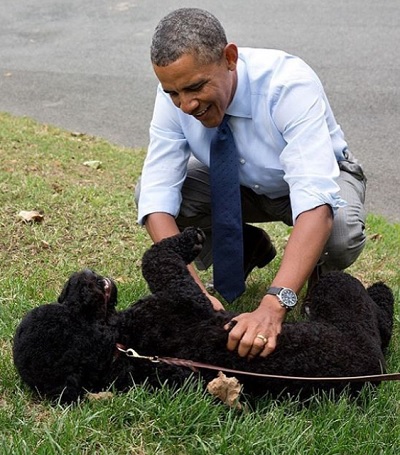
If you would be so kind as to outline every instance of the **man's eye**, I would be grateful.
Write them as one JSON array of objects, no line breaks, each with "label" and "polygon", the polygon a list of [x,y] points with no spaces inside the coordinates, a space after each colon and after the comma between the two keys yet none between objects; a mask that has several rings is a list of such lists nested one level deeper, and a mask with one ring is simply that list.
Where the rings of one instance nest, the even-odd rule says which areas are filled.
[{"label": "man's eye", "polygon": [[202,83],[198,85],[190,88],[189,91],[194,92],[200,91],[203,87],[206,84]]}]

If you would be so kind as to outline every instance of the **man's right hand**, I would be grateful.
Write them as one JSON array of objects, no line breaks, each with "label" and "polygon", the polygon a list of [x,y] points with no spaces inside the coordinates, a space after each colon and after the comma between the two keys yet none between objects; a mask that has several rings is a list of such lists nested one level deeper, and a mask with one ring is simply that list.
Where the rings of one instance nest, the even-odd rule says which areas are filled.
[{"label": "man's right hand", "polygon": [[212,307],[213,305],[214,310],[219,311],[226,309],[224,307],[218,299],[214,296],[207,293],[206,294],[207,298],[211,301]]}]

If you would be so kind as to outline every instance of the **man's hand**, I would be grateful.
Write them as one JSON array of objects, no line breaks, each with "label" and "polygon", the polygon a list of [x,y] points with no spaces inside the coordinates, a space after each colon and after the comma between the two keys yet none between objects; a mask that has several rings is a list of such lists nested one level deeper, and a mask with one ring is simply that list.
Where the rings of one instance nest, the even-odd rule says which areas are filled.
[{"label": "man's hand", "polygon": [[[280,304],[275,296],[266,295],[261,302],[259,307],[251,313],[244,313],[234,318],[232,322],[237,321],[230,331],[228,341],[227,348],[232,351],[237,350],[239,355],[251,359],[257,356],[265,357],[275,350],[277,341],[277,337],[281,331],[282,324],[285,318],[286,310]],[[227,324],[224,328],[228,330],[233,325]]]}]

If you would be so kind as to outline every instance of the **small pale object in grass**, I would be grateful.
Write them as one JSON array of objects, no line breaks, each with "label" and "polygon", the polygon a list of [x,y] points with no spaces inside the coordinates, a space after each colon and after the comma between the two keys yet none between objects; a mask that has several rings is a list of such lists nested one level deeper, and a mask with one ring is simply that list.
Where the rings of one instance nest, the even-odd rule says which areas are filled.
[{"label": "small pale object in grass", "polygon": [[86,398],[91,401],[93,401],[109,399],[113,398],[114,394],[113,393],[108,391],[103,391],[105,392],[93,393],[88,393],[86,394]]},{"label": "small pale object in grass", "polygon": [[23,221],[27,223],[32,222],[40,222],[44,219],[44,215],[39,212],[35,210],[31,210],[33,211],[20,211],[18,215]]},{"label": "small pale object in grass", "polygon": [[102,162],[98,160],[89,160],[84,162],[83,165],[90,167],[94,169],[100,169],[102,166]]},{"label": "small pale object in grass", "polygon": [[209,393],[218,398],[225,404],[231,407],[239,410],[243,408],[239,400],[240,394],[242,388],[237,378],[233,377],[228,378],[223,372],[219,371],[218,373],[218,377],[209,382],[207,386],[207,389]]}]

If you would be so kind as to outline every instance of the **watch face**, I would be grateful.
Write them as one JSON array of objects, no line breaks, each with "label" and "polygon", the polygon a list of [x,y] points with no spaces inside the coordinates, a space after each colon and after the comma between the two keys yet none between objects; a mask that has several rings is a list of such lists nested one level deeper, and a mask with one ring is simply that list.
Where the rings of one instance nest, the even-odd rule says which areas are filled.
[{"label": "watch face", "polygon": [[297,295],[291,289],[285,288],[281,290],[280,295],[281,300],[284,305],[291,308],[295,306],[297,302]]}]

